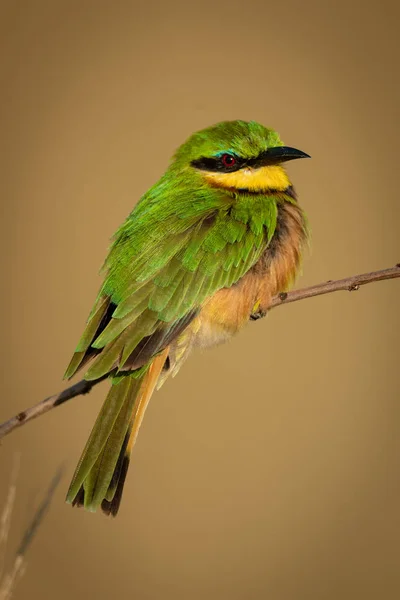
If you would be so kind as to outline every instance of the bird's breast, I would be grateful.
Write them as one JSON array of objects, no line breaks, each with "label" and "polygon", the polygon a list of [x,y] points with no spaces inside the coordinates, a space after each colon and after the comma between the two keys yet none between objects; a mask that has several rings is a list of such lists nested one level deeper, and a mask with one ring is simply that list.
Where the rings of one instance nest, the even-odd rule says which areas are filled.
[{"label": "bird's breast", "polygon": [[299,269],[302,250],[307,236],[305,220],[302,210],[297,205],[286,202],[278,206],[278,216],[276,229],[271,241],[256,264],[232,287],[220,289],[204,303],[198,317],[193,321],[194,341],[195,345],[206,346],[214,345],[225,341],[240,330],[250,320],[250,315],[256,312],[265,314],[270,306],[273,296],[287,289],[292,284]]}]

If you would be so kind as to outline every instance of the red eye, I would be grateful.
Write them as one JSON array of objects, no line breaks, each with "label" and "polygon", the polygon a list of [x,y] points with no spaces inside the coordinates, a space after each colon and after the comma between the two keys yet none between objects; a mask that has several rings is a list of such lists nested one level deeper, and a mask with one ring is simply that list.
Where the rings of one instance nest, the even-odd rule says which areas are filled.
[{"label": "red eye", "polygon": [[223,167],[231,168],[236,165],[237,160],[236,159],[235,157],[230,154],[223,154],[221,158],[222,164],[225,166]]}]

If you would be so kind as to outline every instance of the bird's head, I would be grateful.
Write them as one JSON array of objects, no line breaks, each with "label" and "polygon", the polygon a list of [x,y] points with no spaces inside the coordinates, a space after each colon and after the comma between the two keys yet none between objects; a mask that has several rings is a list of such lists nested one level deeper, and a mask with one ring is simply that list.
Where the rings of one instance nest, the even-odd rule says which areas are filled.
[{"label": "bird's head", "polygon": [[222,122],[193,134],[176,152],[173,161],[173,166],[186,172],[193,172],[205,182],[210,185],[232,191],[243,191],[265,193],[269,191],[283,191],[290,186],[290,181],[282,163],[295,159],[309,157],[306,153],[291,147],[284,146],[277,132],[253,121],[248,122],[237,120]]}]

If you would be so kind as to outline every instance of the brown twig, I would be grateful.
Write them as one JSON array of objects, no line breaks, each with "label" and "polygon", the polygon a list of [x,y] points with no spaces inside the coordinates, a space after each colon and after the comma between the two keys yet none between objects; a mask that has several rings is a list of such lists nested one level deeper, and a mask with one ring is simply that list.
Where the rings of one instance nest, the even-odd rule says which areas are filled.
[{"label": "brown twig", "polygon": [[365,285],[369,283],[396,278],[400,278],[400,262],[394,267],[390,268],[368,273],[353,276],[339,280],[330,281],[305,288],[286,293],[281,293],[274,297],[270,308],[313,297],[330,293],[337,291],[357,291],[361,285]]},{"label": "brown twig", "polygon": [[[293,302],[337,291],[354,291],[358,290],[360,286],[370,283],[400,277],[400,262],[395,267],[349,277],[341,280],[329,281],[319,284],[290,292],[281,293],[274,297],[270,308],[272,308]],[[49,397],[32,407],[19,413],[7,421],[0,425],[0,439],[4,437],[16,428],[77,396],[89,393],[94,386],[104,379],[92,381],[82,380],[58,394]]]},{"label": "brown twig", "polygon": [[77,396],[86,394],[90,392],[93,386],[100,382],[102,380],[91,381],[81,380],[58,394],[49,397],[35,405],[19,413],[7,421],[0,425],[0,439],[16,428],[41,415],[71,399]]}]

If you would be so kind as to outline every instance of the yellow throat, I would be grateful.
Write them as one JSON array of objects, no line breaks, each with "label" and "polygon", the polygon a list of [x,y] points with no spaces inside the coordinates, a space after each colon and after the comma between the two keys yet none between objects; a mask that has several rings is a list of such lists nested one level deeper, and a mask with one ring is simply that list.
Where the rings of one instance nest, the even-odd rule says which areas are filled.
[{"label": "yellow throat", "polygon": [[247,189],[253,192],[264,192],[270,190],[285,191],[290,185],[290,181],[284,169],[278,165],[272,165],[256,168],[246,167],[230,173],[225,173],[209,171],[204,172],[204,177],[211,185],[231,189]]}]

